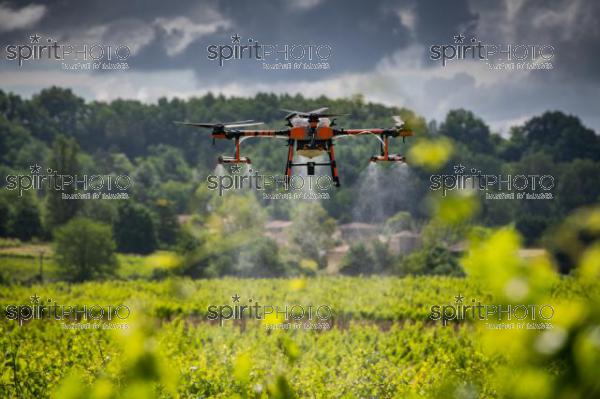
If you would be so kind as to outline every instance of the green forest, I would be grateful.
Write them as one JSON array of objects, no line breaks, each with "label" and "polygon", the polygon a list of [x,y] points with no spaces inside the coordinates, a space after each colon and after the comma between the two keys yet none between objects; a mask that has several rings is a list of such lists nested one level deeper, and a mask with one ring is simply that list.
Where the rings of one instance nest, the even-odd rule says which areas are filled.
[{"label": "green forest", "polygon": [[[269,127],[284,127],[282,108],[306,110],[324,106],[344,115],[335,122],[342,127],[391,127],[393,115],[401,115],[415,135],[404,144],[397,139],[392,145],[394,151],[409,153],[411,147],[424,141],[451,143],[453,149],[437,174],[453,174],[453,165],[461,164],[489,175],[500,174],[550,175],[554,177],[553,200],[541,201],[482,201],[468,223],[484,228],[514,225],[529,247],[549,247],[548,236],[573,209],[597,202],[600,197],[600,138],[575,116],[552,110],[511,128],[508,138],[490,130],[486,122],[466,109],[451,110],[443,121],[428,121],[409,110],[365,102],[360,94],[348,99],[305,98],[300,95],[257,94],[254,98],[227,98],[211,94],[187,100],[161,98],[155,105],[128,100],[86,102],[70,90],[51,86],[28,99],[0,91],[0,181],[6,187],[9,175],[30,175],[33,164],[72,175],[128,175],[133,183],[127,200],[93,201],[63,200],[56,190],[2,190],[0,194],[0,236],[24,241],[42,242],[69,235],[57,230],[74,218],[85,225],[71,227],[110,233],[118,253],[147,254],[159,249],[176,251],[188,260],[182,272],[194,276],[295,274],[326,267],[322,254],[333,245],[327,243],[337,224],[361,222],[383,225],[388,232],[411,228],[423,234],[427,249],[393,269],[384,265],[399,264],[381,247],[371,251],[359,242],[352,246],[350,255],[375,266],[367,270],[347,265],[349,274],[387,271],[398,275],[426,272],[414,264],[429,260],[429,272],[458,273],[457,267],[435,269],[451,260],[446,250],[460,239],[460,226],[442,230],[432,218],[432,207],[429,201],[431,169],[417,162],[399,177],[396,169],[380,166],[378,182],[365,175],[369,157],[378,151],[378,143],[366,136],[338,142],[337,151],[342,187],[331,191],[331,199],[311,204],[288,201],[270,201],[248,192],[220,198],[206,188],[206,177],[214,171],[218,155],[232,153],[232,143],[223,139],[213,145],[210,132],[177,125],[173,121],[223,122],[248,119],[263,121]],[[242,153],[253,160],[253,168],[263,173],[283,174],[285,147],[279,140],[250,140],[242,146]],[[298,247],[295,255],[281,252],[273,240],[262,236],[261,227],[266,220],[293,220],[292,236]],[[248,273],[230,268],[241,248],[252,248],[249,263],[263,265]],[[176,215],[191,215],[191,222],[182,227]],[[426,157],[436,152],[434,147],[425,147]],[[113,266],[116,261],[109,256],[105,263]],[[301,232],[314,229],[310,237]],[[87,223],[96,221],[108,228]],[[236,240],[217,239],[238,236]]]}]

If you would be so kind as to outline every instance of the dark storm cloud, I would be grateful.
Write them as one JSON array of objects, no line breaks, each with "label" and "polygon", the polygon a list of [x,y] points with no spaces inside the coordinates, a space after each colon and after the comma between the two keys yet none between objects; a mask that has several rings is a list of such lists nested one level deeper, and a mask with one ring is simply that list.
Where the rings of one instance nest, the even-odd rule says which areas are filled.
[{"label": "dark storm cloud", "polygon": [[[220,70],[206,59],[206,46],[212,44],[228,44],[230,34],[238,33],[245,38],[251,37],[262,43],[283,43],[330,44],[333,49],[333,73],[352,71],[365,71],[371,68],[385,56],[407,45],[411,39],[407,27],[402,24],[396,10],[404,5],[415,8],[412,1],[402,2],[383,0],[368,1],[318,0],[304,0],[297,2],[260,0],[243,2],[234,0],[217,1],[179,1],[175,2],[153,1],[92,1],[62,0],[48,6],[47,14],[35,28],[46,35],[70,39],[79,39],[94,27],[108,27],[106,34],[126,38],[128,33],[133,33],[145,25],[152,33],[152,38],[136,54],[132,61],[137,70],[157,70],[169,68],[195,68],[200,78],[216,76],[228,79],[242,73],[256,77],[261,75],[259,68],[250,69],[245,65],[231,65]],[[184,50],[176,54],[168,54],[169,45],[173,47],[159,21],[184,17],[200,25],[215,24],[219,27],[213,32],[205,33],[189,43]],[[23,38],[32,29],[24,29],[5,33],[0,36],[3,42],[13,42]],[[435,6],[419,6],[419,14],[428,15],[427,8]],[[10,3],[16,8],[25,4]],[[450,21],[443,26],[452,26]],[[286,78],[292,76],[281,73]]]},{"label": "dark storm cloud", "polygon": [[[245,38],[251,37],[262,43],[282,43],[331,44],[334,54],[335,72],[367,70],[387,54],[406,44],[406,32],[395,14],[387,9],[385,1],[369,2],[319,1],[300,2],[295,5],[288,1],[185,1],[170,2],[158,1],[89,1],[65,0],[48,5],[46,15],[35,27],[42,35],[69,40],[79,40],[86,37],[93,28],[104,28],[101,39],[106,40],[108,35],[127,40],[128,35],[134,35],[132,47],[136,47],[143,38],[147,39],[130,60],[137,71],[155,71],[165,69],[184,69],[193,68],[200,80],[220,79],[227,81],[240,76],[273,79],[273,74],[266,74],[258,67],[249,69],[247,64],[231,64],[224,68],[215,68],[215,64],[206,58],[206,47],[211,44],[230,44],[230,34],[238,33]],[[179,52],[173,53],[177,37],[182,35],[179,31],[167,32],[162,25],[172,22],[172,26],[193,32],[199,27],[189,26],[178,26],[180,18],[187,18],[191,24],[202,26],[214,26],[214,32],[199,33]],[[25,40],[32,28],[4,32],[0,36],[2,42],[9,43]],[[277,73],[277,78],[284,79],[301,75],[285,73]],[[25,4],[9,3],[12,8],[22,8]]]},{"label": "dark storm cloud", "polygon": [[473,29],[477,22],[477,15],[470,10],[467,0],[447,1],[424,0],[416,2],[416,8],[418,20],[417,31],[417,38],[421,43],[430,44],[450,41],[457,32],[465,32]]},{"label": "dark storm cloud", "polygon": [[[477,30],[484,38],[505,42],[509,41],[523,43],[550,44],[556,48],[557,75],[573,81],[584,81],[593,80],[600,83],[600,52],[597,48],[600,44],[600,2],[595,0],[530,0],[521,2],[509,1],[483,0],[484,1],[472,1],[472,10],[478,14]],[[552,78],[552,74],[541,74],[539,78]]]},{"label": "dark storm cloud", "polygon": [[[477,32],[490,41],[505,42],[509,39],[521,42],[550,43],[556,47],[560,63],[567,65],[574,79],[598,79],[600,75],[598,64],[600,53],[597,49],[600,38],[600,2],[592,0],[531,0],[522,2],[489,0],[477,1],[460,0],[454,1],[421,0],[417,1],[372,0],[368,1],[321,0],[301,0],[296,2],[264,0],[182,1],[167,2],[158,0],[140,1],[105,0],[100,1],[60,0],[52,3],[21,2],[4,2],[3,5],[16,10],[37,4],[46,7],[46,13],[35,26],[1,32],[0,40],[5,43],[21,39],[34,28],[48,35],[75,39],[95,27],[106,27],[104,34],[126,38],[128,34],[146,36],[146,40],[132,61],[140,70],[154,70],[195,67],[202,77],[218,72],[223,75],[240,75],[240,70],[231,66],[231,72],[219,70],[206,60],[206,46],[213,43],[226,43],[230,34],[238,33],[244,37],[252,37],[263,43],[330,43],[334,50],[334,73],[369,70],[383,58],[411,43],[419,43],[426,47],[434,43],[449,42],[456,32]],[[215,24],[214,32],[196,33],[183,50],[175,54],[168,48],[175,45],[158,22],[182,17],[201,26]],[[402,9],[413,14],[414,26],[406,26],[399,15]],[[134,47],[142,38],[133,38]]]}]

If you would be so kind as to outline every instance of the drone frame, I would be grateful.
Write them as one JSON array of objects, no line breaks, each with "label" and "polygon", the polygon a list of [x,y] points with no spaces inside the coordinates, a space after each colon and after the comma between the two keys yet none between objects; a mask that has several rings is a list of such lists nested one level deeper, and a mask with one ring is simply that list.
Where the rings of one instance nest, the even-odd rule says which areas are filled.
[{"label": "drone frame", "polygon": [[[242,130],[238,128],[258,125],[263,123],[250,120],[226,123],[198,123],[178,122],[182,124],[195,127],[212,128],[213,144],[216,139],[223,139],[234,140],[235,151],[233,156],[218,156],[218,164],[251,164],[251,160],[247,157],[241,157],[241,142],[249,138],[256,137],[262,138],[266,137],[287,139],[288,152],[285,173],[286,178],[291,178],[294,167],[306,166],[308,175],[314,175],[316,166],[326,166],[330,168],[332,180],[336,186],[340,186],[339,174],[334,149],[334,140],[344,137],[353,137],[364,134],[375,135],[381,144],[380,154],[371,157],[370,162],[406,162],[405,156],[389,153],[390,137],[402,137],[403,141],[407,137],[412,136],[413,132],[405,127],[400,117],[394,116],[395,124],[393,128],[355,129],[343,129],[335,127],[335,120],[327,126],[318,126],[319,119],[334,116],[340,116],[340,114],[334,114],[324,113],[328,108],[320,108],[309,113],[297,111],[285,110],[288,114],[285,118],[288,122],[288,127],[281,129],[253,130]],[[328,162],[294,162],[294,154],[300,150],[311,150],[324,151],[328,156]],[[308,118],[308,125],[296,126],[291,123],[291,118]]]}]

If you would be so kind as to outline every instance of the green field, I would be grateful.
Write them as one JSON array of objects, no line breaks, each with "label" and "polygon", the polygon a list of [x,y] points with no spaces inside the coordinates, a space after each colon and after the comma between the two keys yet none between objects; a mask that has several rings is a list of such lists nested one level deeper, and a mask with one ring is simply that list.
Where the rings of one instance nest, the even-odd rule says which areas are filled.
[{"label": "green field", "polygon": [[[16,321],[4,319],[0,325],[1,397],[143,397],[153,394],[159,397],[299,397],[499,397],[495,377],[510,364],[504,356],[484,346],[486,336],[494,334],[497,343],[511,333],[488,331],[478,323],[467,321],[444,326],[429,319],[431,305],[452,303],[457,294],[489,303],[494,298],[469,279],[441,277],[400,278],[386,277],[322,277],[307,279],[234,279],[204,280],[170,279],[158,282],[138,281],[93,282],[74,285],[64,283],[0,288],[0,304],[28,305],[32,294],[65,305],[128,305],[131,309],[127,330],[75,330],[63,328],[60,320],[32,320],[20,326]],[[209,305],[231,305],[235,293],[244,301],[252,298],[262,304],[285,305],[328,305],[335,311],[330,330],[268,330],[266,322],[257,320],[225,321],[223,326],[206,320]],[[557,281],[547,292],[553,301],[585,302],[599,293],[597,285],[591,288],[572,278],[564,278]],[[523,369],[515,368],[513,378],[523,377]]]},{"label": "green field", "polygon": [[[21,244],[6,246],[1,245],[4,240],[0,240],[0,282],[9,283],[28,284],[39,282],[40,276],[40,253],[43,253],[42,268],[43,281],[50,282],[62,280],[57,265],[53,257],[53,247],[49,244],[37,244],[27,245]],[[131,254],[117,254],[119,266],[116,276],[121,279],[153,279],[165,266],[155,261],[155,257],[172,253],[165,251],[158,251],[152,256],[146,256]]]}]

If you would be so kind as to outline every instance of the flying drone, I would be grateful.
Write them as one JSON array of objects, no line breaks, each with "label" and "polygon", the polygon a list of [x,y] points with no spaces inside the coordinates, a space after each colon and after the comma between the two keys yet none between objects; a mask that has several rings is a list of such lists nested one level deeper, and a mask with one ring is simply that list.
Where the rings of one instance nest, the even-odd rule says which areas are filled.
[{"label": "flying drone", "polygon": [[[227,164],[252,163],[249,158],[240,156],[240,146],[243,141],[253,137],[266,137],[286,139],[288,151],[285,175],[290,179],[294,167],[306,166],[308,175],[314,175],[316,166],[330,166],[332,180],[336,186],[340,185],[338,170],[334,150],[334,141],[340,138],[368,134],[372,135],[380,141],[381,147],[380,154],[370,158],[370,162],[405,162],[405,157],[398,154],[389,154],[389,137],[402,137],[404,142],[405,137],[412,136],[412,131],[407,128],[399,116],[393,116],[394,128],[374,128],[348,129],[338,128],[335,120],[330,118],[344,116],[344,114],[327,113],[328,108],[324,107],[306,112],[283,109],[287,113],[285,117],[286,127],[279,130],[246,130],[240,129],[264,124],[251,120],[223,123],[208,123],[174,122],[188,126],[212,129],[213,144],[215,139],[223,139],[234,140],[235,148],[234,156],[220,156],[218,160],[219,164]],[[325,153],[328,155],[329,162],[319,162],[309,161],[302,163],[293,162],[296,154],[312,159]]]}]

